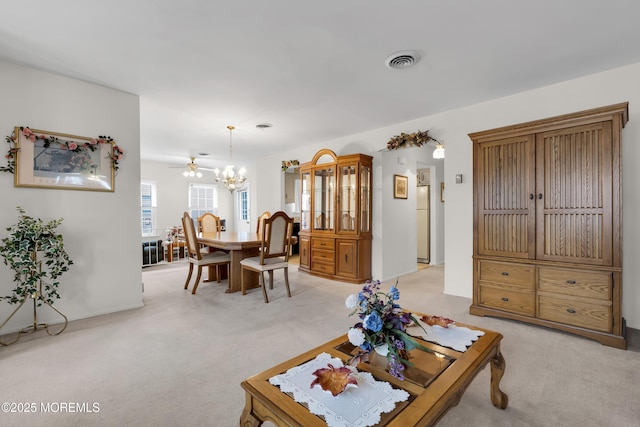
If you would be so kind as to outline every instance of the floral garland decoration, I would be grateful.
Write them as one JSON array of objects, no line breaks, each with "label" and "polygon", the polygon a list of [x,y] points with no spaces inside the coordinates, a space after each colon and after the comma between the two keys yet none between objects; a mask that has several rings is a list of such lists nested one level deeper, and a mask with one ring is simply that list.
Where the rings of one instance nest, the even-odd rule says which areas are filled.
[{"label": "floral garland decoration", "polygon": [[[43,134],[38,135],[32,132],[28,126],[21,126],[20,130],[26,138],[35,143],[38,140],[43,140],[45,149],[53,144],[58,144],[60,149],[67,150],[75,153],[72,159],[73,163],[80,168],[89,160],[88,151],[92,152],[98,150],[101,144],[112,144],[112,152],[108,154],[115,172],[119,169],[119,162],[123,159],[124,152],[114,141],[110,136],[100,136],[82,144],[71,141],[62,140],[54,136],[47,136]],[[0,172],[6,172],[15,173],[16,154],[20,150],[16,146],[17,136],[12,132],[11,136],[6,136],[6,141],[10,146],[8,153],[5,157],[8,163],[6,167],[0,167]]]},{"label": "floral garland decoration", "polygon": [[408,134],[404,133],[392,137],[387,144],[387,149],[391,150],[403,148],[407,148],[413,146],[419,147],[426,144],[430,141],[438,142],[437,140],[428,135],[428,131],[421,132],[423,131],[418,130],[417,132]]},{"label": "floral garland decoration", "polygon": [[283,172],[287,170],[290,166],[291,167],[299,166],[299,161],[297,160],[284,160],[286,161],[282,161],[281,169]]}]

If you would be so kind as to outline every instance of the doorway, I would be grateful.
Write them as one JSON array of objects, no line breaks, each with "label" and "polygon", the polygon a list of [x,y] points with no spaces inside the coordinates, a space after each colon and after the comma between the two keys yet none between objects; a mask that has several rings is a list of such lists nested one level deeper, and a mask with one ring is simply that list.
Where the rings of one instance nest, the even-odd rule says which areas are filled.
[{"label": "doorway", "polygon": [[417,220],[416,228],[417,236],[417,262],[423,264],[430,264],[430,244],[431,240],[430,231],[430,169],[426,168],[417,170],[417,200],[416,204],[417,212],[416,216]]}]

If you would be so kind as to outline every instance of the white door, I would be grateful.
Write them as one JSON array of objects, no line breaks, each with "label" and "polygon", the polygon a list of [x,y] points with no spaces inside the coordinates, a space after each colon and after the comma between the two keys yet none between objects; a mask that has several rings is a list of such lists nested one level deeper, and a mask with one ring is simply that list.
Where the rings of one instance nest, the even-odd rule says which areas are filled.
[{"label": "white door", "polygon": [[250,222],[251,221],[250,217],[251,213],[250,204],[250,198],[249,185],[247,184],[244,190],[240,190],[235,192],[236,204],[236,225],[235,230],[238,232],[247,232],[251,231]]}]

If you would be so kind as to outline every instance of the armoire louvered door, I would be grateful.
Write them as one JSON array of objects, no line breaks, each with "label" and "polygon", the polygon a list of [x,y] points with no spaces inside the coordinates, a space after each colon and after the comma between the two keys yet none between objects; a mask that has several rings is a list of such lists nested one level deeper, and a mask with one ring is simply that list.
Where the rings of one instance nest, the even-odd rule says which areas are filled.
[{"label": "armoire louvered door", "polygon": [[536,189],[538,201],[536,206],[537,214],[537,259],[544,260],[599,265],[612,265],[612,136],[611,121],[598,123],[541,133],[537,135],[536,147],[537,165]]},{"label": "armoire louvered door", "polygon": [[478,250],[479,254],[521,258],[533,258],[535,254],[535,205],[530,198],[535,186],[533,157],[535,141],[531,134],[520,137],[478,144],[476,156],[481,160],[477,165],[478,191],[477,195],[478,223]]}]

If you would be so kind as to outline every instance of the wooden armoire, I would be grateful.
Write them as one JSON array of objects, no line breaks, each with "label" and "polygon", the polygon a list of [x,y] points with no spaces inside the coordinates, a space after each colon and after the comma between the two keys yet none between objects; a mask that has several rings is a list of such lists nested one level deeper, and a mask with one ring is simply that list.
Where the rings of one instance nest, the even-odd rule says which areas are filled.
[{"label": "wooden armoire", "polygon": [[622,199],[621,132],[628,119],[628,102],[546,119],[469,134],[473,144],[474,182],[474,293],[470,313],[513,319],[553,328],[591,338],[613,347],[626,348],[625,326],[621,311],[622,293]]},{"label": "wooden armoire", "polygon": [[300,271],[336,280],[358,283],[371,279],[371,251],[372,231],[371,227],[372,205],[372,156],[357,154],[338,156],[328,148],[318,151],[311,161],[300,165],[301,187],[301,216],[299,237]]}]

